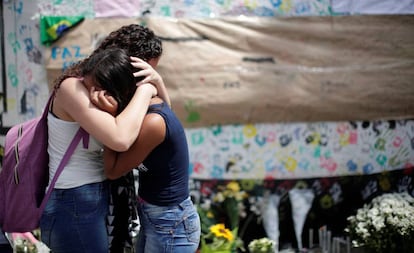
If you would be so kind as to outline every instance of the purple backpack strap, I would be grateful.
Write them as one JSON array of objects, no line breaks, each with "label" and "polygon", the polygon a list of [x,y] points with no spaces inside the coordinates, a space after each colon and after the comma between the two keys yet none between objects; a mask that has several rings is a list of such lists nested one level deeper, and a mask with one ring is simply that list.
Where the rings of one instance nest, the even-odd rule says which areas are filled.
[{"label": "purple backpack strap", "polygon": [[[66,165],[77,146],[81,139],[83,139],[83,145],[86,149],[88,147],[89,139],[89,135],[84,129],[80,127],[66,151],[66,152],[61,161],[52,180],[44,197],[41,204],[40,208],[43,210],[50,196],[56,182],[61,173]],[[48,105],[50,102],[49,100]]]},{"label": "purple backpack strap", "polygon": [[55,94],[55,90],[53,90],[49,97],[49,98],[45,106],[43,113],[41,117],[44,118],[46,118],[50,109],[50,106],[53,100]]}]

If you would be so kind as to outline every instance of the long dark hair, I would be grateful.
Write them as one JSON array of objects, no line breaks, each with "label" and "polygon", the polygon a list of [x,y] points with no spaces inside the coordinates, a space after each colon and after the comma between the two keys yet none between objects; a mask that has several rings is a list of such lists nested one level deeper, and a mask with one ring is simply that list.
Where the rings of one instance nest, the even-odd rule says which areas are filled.
[{"label": "long dark hair", "polygon": [[93,80],[94,84],[99,86],[113,96],[118,103],[118,113],[120,113],[127,105],[133,96],[136,89],[136,82],[142,79],[142,77],[138,78],[134,77],[133,73],[139,70],[132,66],[130,58],[126,50],[118,48],[111,48],[92,54],[87,61],[85,61],[79,74],[84,77],[88,76]]}]

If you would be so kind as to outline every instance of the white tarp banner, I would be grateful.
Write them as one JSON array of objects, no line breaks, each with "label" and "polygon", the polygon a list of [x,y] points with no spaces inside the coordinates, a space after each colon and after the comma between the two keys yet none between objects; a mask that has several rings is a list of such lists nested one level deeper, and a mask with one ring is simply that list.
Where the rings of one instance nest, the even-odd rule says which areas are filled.
[{"label": "white tarp banner", "polygon": [[[212,19],[175,19],[153,18],[145,20],[146,24],[164,39],[164,53],[158,68],[169,89],[174,109],[186,127],[198,127],[221,124],[331,121],[394,119],[414,117],[414,58],[414,16],[343,16],[339,17],[313,17],[270,19],[252,18]],[[90,53],[99,38],[122,25],[139,21],[132,19],[100,19],[84,21],[46,51],[46,64],[49,80],[61,73],[62,68]]]}]

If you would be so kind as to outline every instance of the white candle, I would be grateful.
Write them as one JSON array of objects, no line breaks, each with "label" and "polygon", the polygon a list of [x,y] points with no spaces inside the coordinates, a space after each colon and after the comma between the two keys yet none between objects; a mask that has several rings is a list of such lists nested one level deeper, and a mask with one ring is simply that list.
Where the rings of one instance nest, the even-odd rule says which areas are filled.
[{"label": "white candle", "polygon": [[351,248],[350,239],[351,238],[347,237],[346,240],[347,253],[350,253],[351,252]]},{"label": "white candle", "polygon": [[331,231],[327,231],[327,249],[326,247],[327,252],[330,252],[331,246]]},{"label": "white candle", "polygon": [[309,248],[310,250],[313,246],[313,229],[309,229]]}]

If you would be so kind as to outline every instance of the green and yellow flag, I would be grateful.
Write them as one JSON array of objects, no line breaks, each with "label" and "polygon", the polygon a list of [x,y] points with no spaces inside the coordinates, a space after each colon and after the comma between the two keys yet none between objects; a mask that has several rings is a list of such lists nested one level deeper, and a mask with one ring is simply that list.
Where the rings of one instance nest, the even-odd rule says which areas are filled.
[{"label": "green and yellow flag", "polygon": [[40,36],[42,44],[48,46],[58,39],[62,36],[64,32],[75,26],[85,19],[83,16],[42,16],[40,20]]}]

